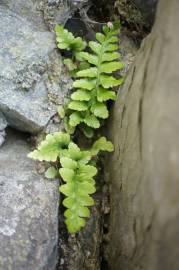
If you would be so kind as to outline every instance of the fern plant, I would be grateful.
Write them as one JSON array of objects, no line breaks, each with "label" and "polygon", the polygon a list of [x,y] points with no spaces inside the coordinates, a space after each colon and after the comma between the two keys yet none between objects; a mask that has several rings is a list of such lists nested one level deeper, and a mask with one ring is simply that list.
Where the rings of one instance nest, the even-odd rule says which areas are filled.
[{"label": "fern plant", "polygon": [[50,162],[51,165],[45,173],[46,177],[51,179],[61,177],[64,183],[60,186],[60,191],[65,197],[63,204],[67,209],[64,214],[66,223],[69,233],[75,233],[85,226],[85,221],[90,215],[89,207],[95,204],[91,195],[96,191],[94,178],[97,174],[97,170],[95,161],[99,151],[113,151],[113,145],[103,137],[94,142],[90,150],[82,150],[72,141],[70,136],[75,130],[78,125],[81,128],[87,137],[92,137],[94,129],[99,128],[103,120],[107,118],[109,114],[107,106],[107,101],[117,99],[113,87],[120,85],[123,81],[122,77],[118,79],[113,76],[113,73],[123,68],[123,63],[119,61],[120,55],[117,51],[118,49],[118,40],[119,24],[114,24],[103,27],[103,33],[96,33],[96,41],[89,42],[88,46],[91,51],[84,51],[86,47],[86,43],[79,37],[75,38],[72,34],[61,26],[56,26],[56,30],[58,48],[65,50],[72,51],[72,58],[65,59],[64,62],[70,71],[75,71],[72,76],[76,78],[73,84],[75,90],[72,94],[71,99],[65,111],[62,107],[58,107],[58,114],[63,118],[67,133],[57,132],[47,135],[44,141],[33,151],[29,153],[28,157],[35,160]]},{"label": "fern plant", "polygon": [[[67,209],[64,214],[66,220],[65,220],[69,233],[74,233],[79,232],[81,228],[85,226],[85,218],[89,218],[90,214],[88,207],[94,205],[94,201],[91,195],[96,191],[95,186],[95,182],[94,177],[97,173],[97,169],[92,162],[93,157],[97,155],[99,151],[106,151],[110,152],[113,151],[113,147],[112,143],[107,141],[105,137],[102,137],[95,142],[90,150],[86,151],[81,150],[75,143],[71,141],[68,133],[57,132],[53,134],[47,135],[45,140],[36,149],[27,156],[35,160],[46,161],[56,163],[56,166],[52,166],[46,171],[45,176],[48,178],[55,178],[60,175],[65,183],[60,186],[60,192],[67,197],[63,200],[63,204]],[[60,170],[55,168],[61,165]]]},{"label": "fern plant", "polygon": [[88,63],[87,67],[80,70],[76,73],[76,79],[73,84],[74,89],[76,89],[71,96],[71,100],[68,105],[68,109],[66,113],[67,117],[66,122],[67,129],[70,133],[74,132],[76,127],[79,125],[87,137],[92,137],[94,129],[98,129],[103,121],[109,116],[107,105],[107,101],[116,99],[115,91],[113,91],[113,87],[121,85],[123,81],[123,78],[116,79],[112,74],[118,70],[123,69],[124,65],[120,60],[119,62],[120,55],[118,52],[118,45],[119,41],[118,37],[119,29],[119,24],[117,23],[110,26],[103,26],[103,33],[96,33],[96,41],[90,41],[88,46],[91,52],[76,52],[76,58],[83,63]]}]

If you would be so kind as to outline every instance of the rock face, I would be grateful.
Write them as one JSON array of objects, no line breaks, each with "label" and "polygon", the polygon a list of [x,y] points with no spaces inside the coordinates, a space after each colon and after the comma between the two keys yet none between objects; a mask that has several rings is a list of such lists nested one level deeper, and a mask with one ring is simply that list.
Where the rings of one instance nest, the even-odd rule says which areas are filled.
[{"label": "rock face", "polygon": [[110,197],[111,203],[110,238],[108,253],[110,270],[137,270],[141,269],[148,270],[179,270],[179,251],[178,246],[179,224],[179,205],[178,201],[179,187],[179,123],[178,119],[179,109],[179,58],[178,49],[179,39],[178,30],[179,18],[178,14],[179,2],[175,0],[160,0],[157,18],[151,34],[142,45],[135,62],[127,77],[124,87],[119,93],[119,97],[112,114],[109,131],[115,146],[115,152],[109,160],[109,178],[111,186]]},{"label": "rock face", "polygon": [[14,270],[32,270],[36,269],[41,270],[54,270],[57,262],[58,220],[58,183],[55,181],[52,182],[44,180],[36,171],[35,163],[27,158],[27,155],[30,150],[25,138],[21,135],[12,131],[8,133],[6,141],[0,150],[0,188],[1,186],[0,198],[0,269],[7,270],[13,269]]},{"label": "rock face", "polygon": [[[69,90],[69,88],[65,88],[62,83],[62,64],[60,60],[60,57],[55,50],[55,42],[53,34],[49,32],[41,31],[41,23],[38,29],[33,20],[30,23],[27,18],[20,17],[17,13],[11,11],[4,5],[0,3],[0,15],[1,25],[0,38],[1,42],[0,61],[0,110],[4,115],[11,126],[23,131],[26,131],[32,133],[36,133],[46,126],[51,117],[55,114],[54,106],[51,106],[51,100],[54,99],[58,103],[62,103],[65,95]],[[18,1],[15,6],[15,12],[18,4]]]},{"label": "rock face", "polygon": [[147,20],[151,23],[153,23],[155,15],[157,3],[158,3],[158,0],[131,0],[132,3],[133,1],[136,5],[141,11],[143,15],[146,19]]},{"label": "rock face", "polygon": [[7,127],[7,123],[5,118],[3,114],[0,112],[0,147],[2,145],[5,139],[5,128]]}]

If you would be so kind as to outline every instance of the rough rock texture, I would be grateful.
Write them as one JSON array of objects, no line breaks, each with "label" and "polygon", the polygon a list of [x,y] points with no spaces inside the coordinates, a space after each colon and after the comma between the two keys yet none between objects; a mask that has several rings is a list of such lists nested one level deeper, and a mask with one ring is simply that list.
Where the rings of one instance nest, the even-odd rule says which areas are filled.
[{"label": "rough rock texture", "polygon": [[157,19],[151,34],[142,45],[135,62],[127,77],[124,87],[120,92],[111,118],[109,131],[115,146],[115,152],[108,161],[109,178],[111,186],[110,192],[111,198],[110,238],[108,253],[110,270],[137,270],[141,269],[148,270],[179,270],[179,251],[178,247],[179,225],[179,205],[178,201],[179,187],[179,123],[178,119],[179,109],[179,58],[178,49],[179,39],[178,30],[179,18],[178,14],[179,4],[178,0],[160,0]]},{"label": "rough rock texture", "polygon": [[3,114],[0,112],[0,147],[2,145],[5,139],[5,129],[7,126],[7,122]]},{"label": "rough rock texture", "polygon": [[136,5],[141,11],[143,15],[150,23],[151,24],[153,23],[155,16],[156,8],[158,1],[159,0],[130,0],[130,1],[135,3]]},{"label": "rough rock texture", "polygon": [[37,173],[35,163],[27,158],[27,155],[30,150],[25,137],[14,131],[9,131],[6,142],[0,149],[0,214],[0,269],[7,270],[13,269],[14,270],[54,270],[57,262],[58,218],[58,183],[55,181],[52,182],[44,180],[42,176]]},{"label": "rough rock texture", "polygon": [[64,97],[69,90],[69,87],[65,87],[64,84],[68,84],[68,80],[62,72],[62,64],[60,58],[55,49],[55,42],[53,34],[49,32],[40,31],[35,25],[11,11],[5,6],[0,4],[0,17],[1,25],[0,38],[1,42],[0,59],[0,110],[5,116],[9,124],[19,130],[35,133],[45,127],[52,116],[55,112],[54,107],[51,102],[53,99],[57,103],[63,103]]},{"label": "rough rock texture", "polygon": [[29,1],[23,0],[15,0],[17,1],[11,0],[1,0],[0,2],[0,6],[1,5],[9,9],[13,12],[26,19],[35,25],[40,29],[43,31],[44,30],[46,30],[46,27],[44,23],[43,13],[41,9],[43,1],[39,0],[27,0]]}]

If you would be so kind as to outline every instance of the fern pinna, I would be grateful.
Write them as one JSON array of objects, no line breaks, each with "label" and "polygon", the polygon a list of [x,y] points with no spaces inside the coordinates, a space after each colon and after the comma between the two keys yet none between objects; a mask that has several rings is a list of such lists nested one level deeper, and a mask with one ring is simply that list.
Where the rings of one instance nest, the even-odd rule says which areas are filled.
[{"label": "fern pinna", "polygon": [[85,69],[79,70],[76,74],[76,79],[73,84],[74,89],[76,89],[71,96],[71,100],[68,105],[68,124],[74,130],[78,124],[88,138],[93,136],[93,129],[99,128],[103,119],[108,118],[109,114],[107,106],[107,100],[116,100],[116,95],[112,88],[121,85],[123,81],[123,78],[117,79],[111,74],[116,71],[124,68],[123,63],[119,61],[120,55],[117,51],[119,39],[118,40],[119,27],[118,23],[111,26],[103,26],[103,33],[96,33],[96,41],[90,41],[88,45],[92,53],[82,51],[76,53],[77,59],[82,62],[86,61],[90,65]]},{"label": "fern pinna", "polygon": [[[90,212],[88,207],[94,205],[94,200],[90,195],[96,191],[95,186],[95,182],[94,177],[97,173],[97,169],[91,162],[92,158],[97,155],[99,151],[106,151],[110,152],[113,151],[113,146],[111,142],[106,141],[105,137],[102,137],[95,142],[90,150],[86,151],[81,151],[79,147],[75,143],[70,140],[70,136],[68,133],[56,132],[56,133],[47,135],[45,140],[36,149],[27,156],[35,160],[52,162],[56,165],[50,167],[45,174],[47,178],[55,178],[60,175],[65,183],[60,186],[60,192],[67,197],[63,200],[63,204],[67,209],[64,214],[65,218],[65,222],[67,226],[69,233],[74,233],[78,232],[81,228],[85,226],[85,218],[90,217]],[[55,168],[61,165],[60,170]]]}]

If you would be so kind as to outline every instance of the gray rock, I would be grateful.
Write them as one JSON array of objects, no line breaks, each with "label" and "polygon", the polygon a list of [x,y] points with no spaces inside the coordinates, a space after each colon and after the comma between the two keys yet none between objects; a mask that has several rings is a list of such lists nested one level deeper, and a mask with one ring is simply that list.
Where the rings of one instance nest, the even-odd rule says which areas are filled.
[{"label": "gray rock", "polygon": [[7,122],[5,118],[1,112],[0,113],[0,146],[4,143],[6,134],[5,131],[6,126],[7,128]]},{"label": "gray rock", "polygon": [[7,126],[7,122],[3,114],[0,112],[0,131],[3,131]]},{"label": "gray rock", "polygon": [[58,233],[58,183],[55,181],[48,181],[38,174],[35,168],[35,163],[26,157],[30,150],[25,137],[20,134],[12,132],[8,132],[6,143],[0,148],[0,225],[0,269],[7,270],[13,269],[14,270],[54,270],[58,257],[57,251]]},{"label": "gray rock", "polygon": [[43,7],[42,7],[44,15],[44,19],[46,24],[51,31],[54,31],[55,26],[57,23],[60,24],[64,25],[73,12],[69,4],[69,1],[67,0],[48,0],[48,3],[47,1],[43,3]]},{"label": "gray rock", "polygon": [[137,270],[141,269],[150,270],[179,270],[179,251],[178,247],[179,225],[179,205],[178,201],[179,187],[179,123],[178,119],[179,111],[179,58],[178,49],[179,39],[178,30],[179,18],[178,14],[179,2],[175,0],[160,0],[156,20],[152,32],[143,43],[132,68],[128,74],[124,85],[118,94],[118,99],[114,107],[110,123],[109,131],[116,150],[108,160],[107,165],[109,166],[107,170],[110,183],[110,204],[111,202],[109,245],[108,253],[109,257],[109,269]]},{"label": "gray rock", "polygon": [[61,76],[62,64],[59,56],[54,49],[55,47],[55,42],[53,34],[49,32],[39,32],[37,28],[26,20],[13,13],[3,6],[0,6],[0,17],[1,25],[0,38],[1,42],[0,59],[0,109],[5,116],[9,124],[19,130],[35,133],[44,128],[52,116],[55,112],[54,107],[49,105],[49,94],[48,89],[52,93],[58,93],[57,96],[56,101],[62,102],[61,99],[69,89],[63,89],[59,84]]},{"label": "gray rock", "polygon": [[155,17],[156,9],[158,1],[159,0],[133,0],[130,2],[134,2],[136,5],[141,11],[146,20],[151,24],[153,23]]},{"label": "gray rock", "polygon": [[46,26],[44,22],[42,5],[43,1],[39,0],[27,0],[29,1],[23,0],[15,0],[17,1],[11,0],[2,0],[0,1],[0,5],[1,5],[9,9],[14,13],[28,20],[35,25],[41,30],[46,30]]}]

